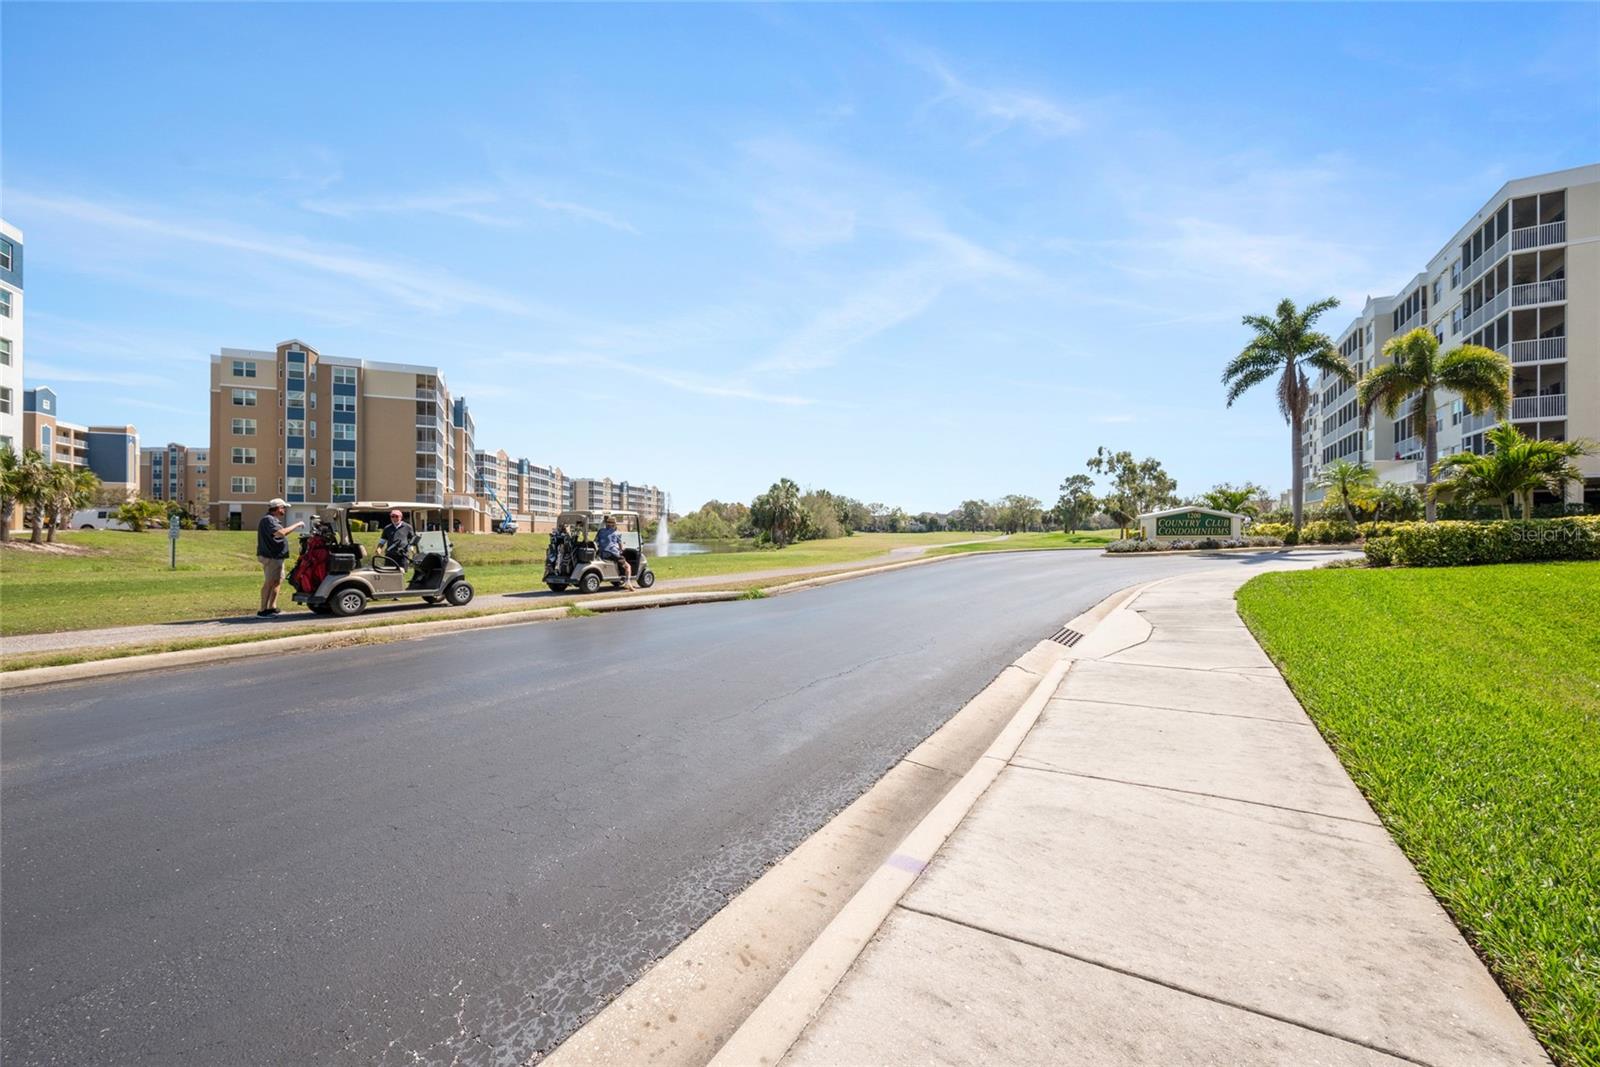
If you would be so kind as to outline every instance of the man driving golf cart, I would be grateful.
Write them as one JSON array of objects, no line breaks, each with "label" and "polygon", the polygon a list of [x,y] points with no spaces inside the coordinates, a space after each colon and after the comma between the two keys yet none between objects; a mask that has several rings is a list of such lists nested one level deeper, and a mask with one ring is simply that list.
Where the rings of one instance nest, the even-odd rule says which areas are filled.
[{"label": "man driving golf cart", "polygon": [[[296,590],[293,599],[320,614],[358,615],[371,600],[420,599],[430,604],[444,602],[458,607],[470,602],[474,594],[460,563],[452,557],[452,545],[442,523],[427,523],[438,527],[418,535],[403,518],[402,507],[416,515],[422,506],[384,504],[331,505],[315,518],[309,533],[301,537],[301,555],[289,577]],[[384,528],[381,552],[370,555],[351,534],[351,519],[379,522],[387,514],[391,524]]]},{"label": "man driving golf cart", "polygon": [[650,589],[656,580],[642,551],[641,522],[638,512],[624,511],[605,512],[573,511],[560,513],[547,552],[544,581],[550,591],[563,592],[573,585],[586,594],[597,592],[604,581],[616,588],[622,588],[630,579],[640,588]]}]

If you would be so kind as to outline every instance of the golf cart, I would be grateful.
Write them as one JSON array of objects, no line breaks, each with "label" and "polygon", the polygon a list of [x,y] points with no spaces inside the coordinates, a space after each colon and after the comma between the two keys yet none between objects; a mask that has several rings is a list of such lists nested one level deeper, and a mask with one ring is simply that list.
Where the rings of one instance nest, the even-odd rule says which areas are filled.
[{"label": "golf cart", "polygon": [[372,529],[382,525],[392,508],[401,508],[421,526],[422,507],[409,504],[367,503],[330,506],[313,518],[308,533],[301,535],[301,553],[290,575],[296,603],[306,604],[315,613],[342,616],[358,615],[371,600],[420,599],[431,604],[445,602],[459,607],[473,600],[473,588],[465,579],[463,566],[453,558],[445,520],[430,524],[438,527],[418,533],[410,545],[368,555],[366,548],[351,536],[351,519],[362,520]]},{"label": "golf cart", "polygon": [[642,552],[641,521],[639,513],[631,511],[568,511],[558,515],[555,531],[550,535],[543,580],[551,591],[563,592],[573,585],[586,594],[597,592],[604,581],[619,589],[625,580],[622,570],[613,560],[599,558],[596,536],[606,516],[614,518],[621,537],[623,555],[630,565],[633,578],[641,588],[650,588],[655,582],[655,576]]}]

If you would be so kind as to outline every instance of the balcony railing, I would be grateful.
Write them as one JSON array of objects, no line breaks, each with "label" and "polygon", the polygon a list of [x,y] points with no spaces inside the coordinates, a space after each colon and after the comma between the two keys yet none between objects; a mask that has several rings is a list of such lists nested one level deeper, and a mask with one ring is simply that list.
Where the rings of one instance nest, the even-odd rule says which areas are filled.
[{"label": "balcony railing", "polygon": [[417,467],[415,470],[415,476],[417,480],[426,481],[437,481],[441,476],[441,472],[439,469],[430,467]]},{"label": "balcony railing", "polygon": [[1324,439],[1331,442],[1340,440],[1348,434],[1355,431],[1359,426],[1359,416],[1343,423],[1323,435]]},{"label": "balcony railing", "polygon": [[1510,357],[1513,363],[1530,363],[1547,361],[1562,360],[1566,358],[1566,338],[1562,336],[1516,341],[1512,343]]},{"label": "balcony railing", "polygon": [[1513,286],[1511,290],[1513,306],[1523,306],[1564,301],[1566,297],[1565,279],[1561,278]]},{"label": "balcony railing", "polygon": [[1477,279],[1503,257],[1510,247],[1510,234],[1499,239],[1469,266],[1463,266],[1461,281],[1463,287]]},{"label": "balcony railing", "polygon": [[415,501],[419,503],[439,505],[442,499],[441,494],[432,493],[415,493]]},{"label": "balcony railing", "polygon": [[1565,243],[1565,220],[1551,223],[1520,228],[1511,232],[1512,247],[1517,250],[1523,250]]},{"label": "balcony railing", "polygon": [[1499,417],[1491,410],[1475,414],[1466,414],[1463,420],[1461,432],[1464,436],[1477,433],[1497,423]]},{"label": "balcony railing", "polygon": [[1424,439],[1420,436],[1412,436],[1397,442],[1396,449],[1401,459],[1410,459],[1420,454],[1424,446]]},{"label": "balcony railing", "polygon": [[1513,420],[1522,420],[1566,417],[1566,397],[1564,393],[1529,397],[1514,398],[1512,414]]},{"label": "balcony railing", "polygon": [[1467,316],[1463,321],[1462,332],[1468,335],[1502,312],[1510,305],[1510,290],[1502,290],[1493,297],[1486,303]]}]

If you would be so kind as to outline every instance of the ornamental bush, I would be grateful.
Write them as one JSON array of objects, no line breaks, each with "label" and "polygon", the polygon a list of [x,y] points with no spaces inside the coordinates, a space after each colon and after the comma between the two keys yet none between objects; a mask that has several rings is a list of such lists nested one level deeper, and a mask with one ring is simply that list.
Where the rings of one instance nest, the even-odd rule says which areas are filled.
[{"label": "ornamental bush", "polygon": [[1106,552],[1123,553],[1160,551],[1204,550],[1221,548],[1274,547],[1284,544],[1281,538],[1270,536],[1249,536],[1247,537],[1222,539],[1208,538],[1197,540],[1174,540],[1164,543],[1152,540],[1131,538],[1110,542],[1106,547]]},{"label": "ornamental bush", "polygon": [[1300,543],[1309,543],[1326,544],[1355,542],[1358,538],[1358,531],[1356,525],[1344,520],[1318,520],[1303,524],[1300,536]]},{"label": "ornamental bush", "polygon": [[1291,533],[1293,528],[1290,523],[1266,522],[1256,522],[1247,527],[1249,534],[1257,536],[1264,536],[1282,538]]},{"label": "ornamental bush", "polygon": [[1583,516],[1551,519],[1504,520],[1489,522],[1442,521],[1431,524],[1417,522],[1397,524],[1386,536],[1369,537],[1364,552],[1372,565],[1448,566],[1495,563],[1570,560],[1600,560],[1600,517]]}]

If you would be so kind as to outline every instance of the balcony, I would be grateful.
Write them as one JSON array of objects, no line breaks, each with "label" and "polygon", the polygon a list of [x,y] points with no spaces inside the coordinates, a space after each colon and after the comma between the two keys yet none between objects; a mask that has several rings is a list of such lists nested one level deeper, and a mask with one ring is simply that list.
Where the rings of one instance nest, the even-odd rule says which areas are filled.
[{"label": "balcony", "polygon": [[1513,249],[1518,251],[1565,243],[1565,220],[1545,224],[1520,228],[1512,231],[1510,235]]},{"label": "balcony", "polygon": [[1548,418],[1564,418],[1566,414],[1566,395],[1562,393],[1528,397],[1520,397],[1513,400],[1512,418],[1517,421]]},{"label": "balcony", "polygon": [[1502,237],[1484,251],[1482,255],[1473,261],[1471,265],[1463,265],[1459,286],[1464,287],[1484,274],[1500,260],[1511,248],[1511,234]]},{"label": "balcony", "polygon": [[1324,441],[1333,442],[1341,440],[1348,434],[1357,430],[1360,424],[1359,416],[1345,422],[1323,434]]},{"label": "balcony", "polygon": [[415,501],[419,503],[437,505],[441,503],[441,495],[434,493],[415,493]]},{"label": "balcony", "polygon": [[1510,356],[1513,363],[1517,364],[1564,360],[1566,356],[1565,336],[1554,337],[1512,342]]},{"label": "balcony", "polygon": [[1498,423],[1498,417],[1493,410],[1489,410],[1481,413],[1465,415],[1461,427],[1461,434],[1465,436],[1480,432]]},{"label": "balcony", "polygon": [[1424,439],[1420,436],[1411,436],[1396,443],[1396,449],[1402,460],[1412,459],[1421,454],[1424,447]]},{"label": "balcony", "polygon": [[1565,278],[1544,281],[1513,286],[1510,291],[1512,295],[1512,304],[1517,307],[1565,301],[1566,297]]},{"label": "balcony", "polygon": [[437,481],[441,476],[441,472],[438,468],[428,467],[417,467],[415,470],[415,479],[421,481]]},{"label": "balcony", "polygon": [[1469,334],[1507,309],[1510,305],[1510,290],[1501,290],[1486,303],[1464,318],[1461,329],[1464,334]]}]

